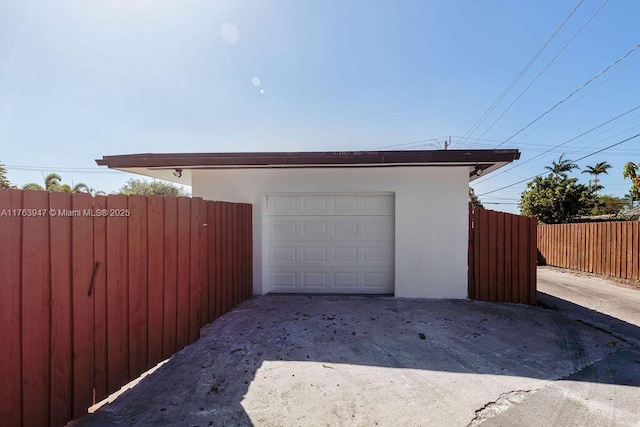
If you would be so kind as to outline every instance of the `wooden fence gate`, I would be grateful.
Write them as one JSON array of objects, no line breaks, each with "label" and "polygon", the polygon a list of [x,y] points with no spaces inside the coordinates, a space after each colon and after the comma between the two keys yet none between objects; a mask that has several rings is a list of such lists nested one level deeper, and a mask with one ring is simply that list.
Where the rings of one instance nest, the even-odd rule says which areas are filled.
[{"label": "wooden fence gate", "polygon": [[536,305],[536,283],[537,249],[536,245],[537,219],[479,208],[470,209],[469,228],[469,261],[468,294],[470,299],[486,301],[519,303]]},{"label": "wooden fence gate", "polygon": [[62,426],[72,419],[85,415],[90,406],[197,339],[203,326],[252,296],[252,206],[247,204],[204,201],[200,198],[114,195],[93,197],[89,195],[0,189],[0,426]]}]

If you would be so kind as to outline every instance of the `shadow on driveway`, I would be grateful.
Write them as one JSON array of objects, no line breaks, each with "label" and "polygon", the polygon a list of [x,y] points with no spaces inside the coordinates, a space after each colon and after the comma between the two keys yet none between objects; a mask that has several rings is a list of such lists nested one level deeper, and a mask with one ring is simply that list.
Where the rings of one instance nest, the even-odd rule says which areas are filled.
[{"label": "shadow on driveway", "polygon": [[[253,298],[204,328],[200,340],[173,356],[169,362],[111,404],[78,422],[83,426],[112,425],[400,425],[465,425],[479,420],[506,398],[506,409],[560,379],[573,378],[577,381],[591,381],[623,387],[635,396],[640,385],[640,355],[633,344],[640,335],[637,327],[617,324],[615,319],[546,295],[540,295],[545,308],[461,300],[408,300],[384,297],[271,295]],[[622,352],[637,360],[638,370],[626,374],[586,375],[590,368]],[[634,408],[621,415],[623,421],[636,415]],[[609,335],[606,324],[616,325]]]}]

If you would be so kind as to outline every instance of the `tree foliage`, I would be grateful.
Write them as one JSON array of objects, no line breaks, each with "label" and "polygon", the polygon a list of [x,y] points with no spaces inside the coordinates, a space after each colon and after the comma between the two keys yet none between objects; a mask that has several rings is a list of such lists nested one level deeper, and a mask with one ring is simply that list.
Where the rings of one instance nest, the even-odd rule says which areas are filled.
[{"label": "tree foliage", "polygon": [[640,200],[640,163],[627,162],[623,168],[623,178],[630,179],[631,183],[631,187],[628,196],[632,202]]},{"label": "tree foliage", "polygon": [[469,203],[470,207],[476,208],[474,207],[484,208],[483,204],[481,202],[472,187],[469,187]]},{"label": "tree foliage", "polygon": [[568,223],[580,215],[589,215],[598,204],[596,192],[599,187],[580,184],[577,178],[571,178],[561,175],[565,172],[559,169],[544,177],[537,177],[530,181],[521,196],[519,203],[521,214],[529,216],[536,216],[540,222],[548,224]]},{"label": "tree foliage", "polygon": [[545,166],[545,169],[549,170],[554,179],[558,180],[561,178],[567,178],[569,172],[570,172],[574,169],[579,169],[579,166],[572,161],[568,159],[564,159],[564,152],[559,158],[557,162],[554,160],[550,166]]},{"label": "tree foliage", "polygon": [[157,180],[149,181],[138,179],[129,179],[117,192],[117,194],[132,195],[150,195],[173,196],[189,196],[190,194],[182,188],[172,183]]},{"label": "tree foliage", "polygon": [[15,188],[15,186],[8,180],[7,175],[7,171],[6,167],[2,164],[0,164],[0,188],[5,189]]},{"label": "tree foliage", "polygon": [[597,187],[599,180],[598,175],[603,174],[608,174],[608,170],[612,167],[609,163],[605,161],[606,162],[600,162],[593,166],[586,166],[586,169],[581,173],[588,173],[594,176],[594,183]]},{"label": "tree foliage", "polygon": [[628,208],[630,205],[629,201],[625,198],[618,197],[613,195],[602,195],[598,197],[598,206],[594,207],[591,215],[615,215]]},{"label": "tree foliage", "polygon": [[92,194],[89,187],[83,183],[79,183],[72,186],[66,183],[62,183],[62,179],[60,175],[55,173],[51,173],[44,177],[44,186],[37,183],[30,183],[26,184],[21,188],[24,190],[32,190],[56,192],[79,193],[83,192]]}]

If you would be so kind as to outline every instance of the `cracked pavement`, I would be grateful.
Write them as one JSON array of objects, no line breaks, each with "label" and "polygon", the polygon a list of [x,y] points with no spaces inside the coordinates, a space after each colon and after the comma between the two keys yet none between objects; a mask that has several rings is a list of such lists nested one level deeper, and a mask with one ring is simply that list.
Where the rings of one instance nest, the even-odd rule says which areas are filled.
[{"label": "cracked pavement", "polygon": [[640,351],[634,342],[640,336],[637,324],[617,325],[613,335],[606,329],[610,316],[546,295],[543,307],[456,300],[406,300],[387,297],[274,295],[253,298],[203,329],[202,339],[172,357],[170,361],[121,397],[75,424],[83,426],[126,425],[222,426],[227,425],[287,426],[308,425],[431,425],[440,426],[493,425],[640,425]]}]

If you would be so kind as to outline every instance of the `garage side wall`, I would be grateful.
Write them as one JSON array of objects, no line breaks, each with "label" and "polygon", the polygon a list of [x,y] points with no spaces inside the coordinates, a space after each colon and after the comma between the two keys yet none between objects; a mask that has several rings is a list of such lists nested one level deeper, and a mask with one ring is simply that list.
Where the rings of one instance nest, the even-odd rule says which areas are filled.
[{"label": "garage side wall", "polygon": [[194,170],[192,178],[193,196],[211,200],[253,203],[254,243],[254,294],[266,294],[263,278],[264,203],[266,194],[291,193],[393,193],[395,197],[395,296],[415,298],[467,298],[468,196],[468,167],[405,167],[357,168],[260,169]]}]

